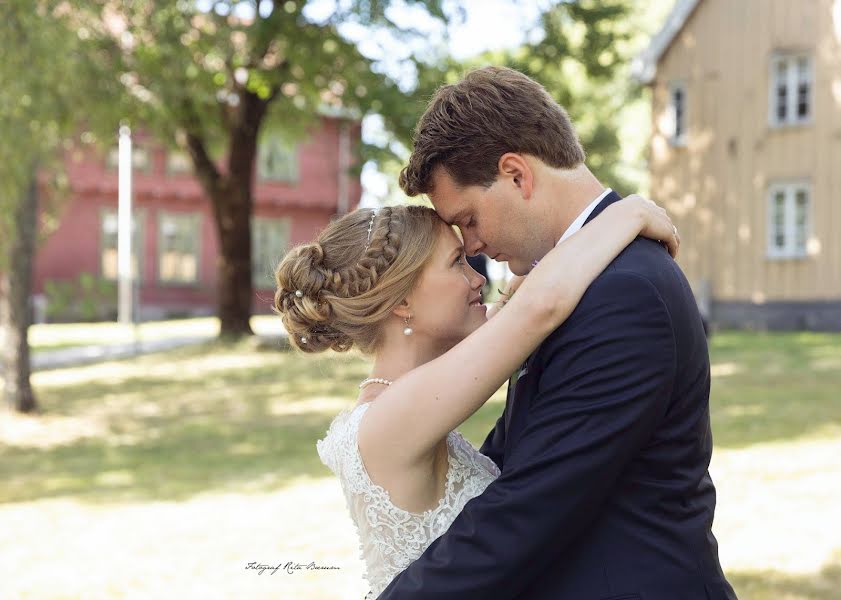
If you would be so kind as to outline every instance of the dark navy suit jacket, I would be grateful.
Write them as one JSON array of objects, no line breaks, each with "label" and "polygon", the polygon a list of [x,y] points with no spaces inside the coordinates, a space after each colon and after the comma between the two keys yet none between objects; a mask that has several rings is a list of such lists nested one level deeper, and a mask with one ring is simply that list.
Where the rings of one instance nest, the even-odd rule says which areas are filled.
[{"label": "dark navy suit jacket", "polygon": [[[502,474],[479,496],[470,501],[448,530],[382,592],[381,600],[459,599],[600,600],[732,600],[736,598],[720,567],[716,540],[711,532],[716,493],[708,472],[712,446],[709,412],[710,371],[706,337],[692,292],[681,270],[659,242],[638,238],[594,281],[571,316],[543,342],[524,364],[525,370],[509,392],[505,411],[480,449],[501,468]],[[612,192],[595,208],[588,221],[620,197]]]}]

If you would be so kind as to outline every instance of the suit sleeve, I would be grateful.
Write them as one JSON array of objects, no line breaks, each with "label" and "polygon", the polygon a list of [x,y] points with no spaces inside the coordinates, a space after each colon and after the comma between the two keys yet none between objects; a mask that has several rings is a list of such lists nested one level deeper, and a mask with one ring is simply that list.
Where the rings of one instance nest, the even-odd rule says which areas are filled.
[{"label": "suit sleeve", "polygon": [[503,462],[505,439],[505,411],[497,421],[494,429],[490,431],[481,447],[479,451],[490,458],[497,466],[501,471],[503,467]]},{"label": "suit sleeve", "polygon": [[669,311],[651,282],[633,273],[608,270],[593,283],[569,319],[545,341],[540,350],[537,394],[516,400],[529,403],[526,425],[506,460],[504,471],[481,495],[469,501],[447,531],[389,585],[379,598],[390,600],[515,598],[590,526],[600,512],[627,463],[646,442],[666,412],[675,377],[676,351]]}]

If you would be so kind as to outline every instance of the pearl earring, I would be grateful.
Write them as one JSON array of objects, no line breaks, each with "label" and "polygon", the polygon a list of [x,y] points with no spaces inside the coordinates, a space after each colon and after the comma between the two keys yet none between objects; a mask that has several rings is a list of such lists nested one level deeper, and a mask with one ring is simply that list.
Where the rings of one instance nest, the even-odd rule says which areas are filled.
[{"label": "pearl earring", "polygon": [[413,329],[409,326],[409,322],[411,317],[406,317],[404,321],[406,325],[403,332],[405,336],[409,336],[413,334]]}]

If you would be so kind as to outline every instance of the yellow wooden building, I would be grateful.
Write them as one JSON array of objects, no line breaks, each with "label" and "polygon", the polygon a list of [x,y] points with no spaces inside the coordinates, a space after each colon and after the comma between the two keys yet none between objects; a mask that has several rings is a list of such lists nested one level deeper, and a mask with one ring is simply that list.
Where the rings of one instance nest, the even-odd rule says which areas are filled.
[{"label": "yellow wooden building", "polygon": [[841,0],[678,0],[665,25],[633,67],[637,78],[651,88],[653,126],[650,153],[651,195],[674,215],[683,241],[679,260],[708,318],[718,326],[781,329],[841,330]]}]

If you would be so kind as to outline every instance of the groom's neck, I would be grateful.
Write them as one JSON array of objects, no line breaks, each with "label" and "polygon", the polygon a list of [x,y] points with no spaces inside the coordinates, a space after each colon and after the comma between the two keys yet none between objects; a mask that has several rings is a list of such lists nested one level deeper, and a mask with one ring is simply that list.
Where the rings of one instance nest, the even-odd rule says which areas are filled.
[{"label": "groom's neck", "polygon": [[590,203],[606,189],[584,164],[574,169],[564,170],[553,170],[551,180],[550,201],[554,210],[554,217],[552,221],[554,228],[553,233],[556,243],[573,222],[587,207]]}]

